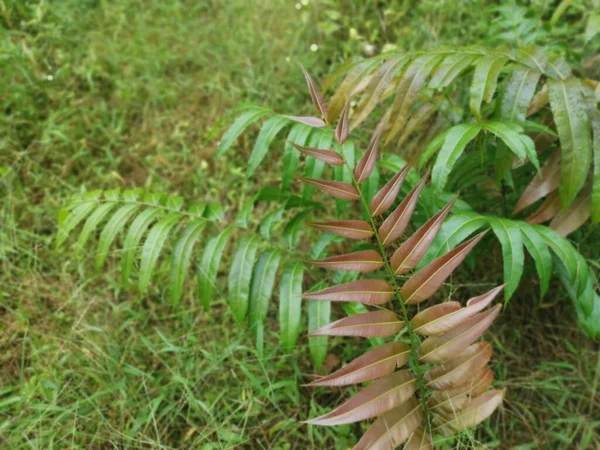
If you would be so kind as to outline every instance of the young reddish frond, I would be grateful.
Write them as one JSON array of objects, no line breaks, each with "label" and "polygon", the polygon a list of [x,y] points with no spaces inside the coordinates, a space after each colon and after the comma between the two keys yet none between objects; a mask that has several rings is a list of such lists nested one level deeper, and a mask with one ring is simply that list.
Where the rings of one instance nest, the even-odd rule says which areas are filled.
[{"label": "young reddish frond", "polygon": [[284,115],[280,115],[283,117],[295,122],[301,123],[308,126],[316,128],[322,128],[326,126],[326,122],[321,119],[317,117],[309,116],[300,116]]},{"label": "young reddish frond", "polygon": [[[353,302],[377,306],[396,298],[401,302],[401,319],[393,310],[381,309],[348,316],[312,331],[309,336],[332,336],[393,337],[402,332],[408,334],[403,338],[415,347],[401,341],[389,342],[362,355],[335,372],[312,382],[309,386],[341,386],[379,379],[330,412],[306,423],[327,426],[352,423],[378,416],[354,449],[391,449],[406,443],[405,449],[422,450],[432,448],[432,423],[436,433],[448,433],[476,423],[489,415],[500,404],[494,390],[486,393],[494,377],[486,366],[492,356],[492,348],[487,342],[474,343],[485,332],[499,313],[501,304],[486,310],[503,286],[469,300],[464,308],[455,300],[430,307],[410,318],[407,305],[421,302],[433,296],[444,282],[485,234],[481,233],[439,257],[415,273],[400,288],[397,276],[415,268],[425,255],[454,204],[455,198],[432,217],[401,245],[389,260],[385,247],[400,237],[406,229],[426,180],[426,175],[376,229],[374,217],[385,213],[393,203],[409,170],[407,165],[393,177],[375,196],[369,207],[369,220],[345,220],[311,223],[313,227],[353,239],[366,239],[378,232],[375,249],[357,251],[310,262],[322,268],[368,272],[385,269],[385,279],[365,279],[341,284],[302,295],[307,300]],[[317,180],[319,189],[334,194],[330,187],[344,185],[346,194],[352,187],[356,199],[367,205],[361,191],[354,186],[369,177],[377,158],[377,147],[382,126],[376,133],[368,150],[355,167],[355,185]],[[422,363],[436,364],[424,373],[412,369]],[[393,372],[408,362],[411,366],[406,371]],[[416,334],[429,336],[422,344]]]}]

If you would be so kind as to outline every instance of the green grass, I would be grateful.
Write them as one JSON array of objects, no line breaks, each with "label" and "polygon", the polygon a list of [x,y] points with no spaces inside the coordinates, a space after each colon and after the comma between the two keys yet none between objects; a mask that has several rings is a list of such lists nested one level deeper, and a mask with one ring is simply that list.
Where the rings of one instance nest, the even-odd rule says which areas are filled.
[{"label": "green grass", "polygon": [[[345,42],[346,29],[355,25],[364,36],[370,28],[379,44],[390,40],[414,49],[428,35],[433,43],[464,39],[469,23],[480,37],[486,30],[472,8],[442,7],[417,9],[409,15],[384,15],[386,25],[402,24],[406,27],[421,17],[419,32],[385,33],[373,1],[353,14],[332,15],[326,11],[343,11],[344,3],[311,1],[298,12],[293,2],[270,0],[262,2],[243,1],[73,0],[60,2],[0,0],[1,45],[0,198],[0,447],[10,449],[241,449],[351,448],[362,430],[358,424],[332,428],[307,427],[299,422],[340,402],[343,391],[311,390],[301,386],[313,373],[305,338],[292,355],[286,356],[278,349],[276,310],[270,311],[264,357],[258,358],[250,333],[236,325],[223,296],[218,297],[207,315],[199,305],[191,281],[180,307],[173,309],[157,282],[146,297],[120,289],[118,258],[110,258],[104,272],[94,273],[92,256],[53,251],[57,212],[69,196],[82,190],[137,186],[182,195],[189,201],[220,202],[233,211],[263,185],[273,181],[279,170],[261,172],[253,181],[243,175],[253,136],[244,136],[226,158],[212,160],[217,141],[235,106],[245,101],[276,106],[282,112],[309,111],[303,80],[295,64],[298,60],[320,76],[347,55],[360,50],[363,40]],[[509,389],[504,407],[478,431],[445,444],[447,448],[591,449],[600,447],[599,363],[597,349],[577,328],[571,305],[557,284],[545,307],[535,308],[536,286],[522,286],[493,330],[497,384]],[[334,339],[331,351],[347,361],[361,350]],[[499,276],[499,254],[493,254],[487,266],[497,268],[482,274],[485,280]],[[470,289],[465,281],[460,292],[466,297]],[[311,43],[319,43],[320,51],[310,52]],[[341,28],[327,28],[327,23],[337,23]],[[356,23],[362,13],[369,21]]]}]

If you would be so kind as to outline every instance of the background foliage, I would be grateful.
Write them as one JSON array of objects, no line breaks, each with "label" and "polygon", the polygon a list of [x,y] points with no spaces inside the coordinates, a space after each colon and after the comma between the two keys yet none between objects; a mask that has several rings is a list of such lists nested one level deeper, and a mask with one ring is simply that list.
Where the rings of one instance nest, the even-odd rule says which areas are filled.
[{"label": "background foliage", "polygon": [[[295,63],[300,60],[320,80],[349,57],[393,48],[410,50],[441,45],[542,45],[551,53],[564,54],[577,71],[593,77],[599,36],[594,34],[594,2],[574,1],[564,10],[556,3],[435,2],[263,1],[65,1],[61,2],[1,0],[0,7],[2,65],[0,159],[2,197],[0,239],[2,294],[0,301],[0,440],[10,448],[272,448],[349,447],[361,431],[351,426],[328,429],[301,426],[296,421],[327,410],[340,394],[300,388],[314,370],[307,357],[307,342],[303,337],[290,357],[279,348],[276,307],[267,314],[262,355],[253,344],[255,336],[237,324],[221,292],[228,280],[221,276],[210,314],[205,313],[192,278],[187,280],[179,306],[173,307],[168,289],[161,289],[169,275],[169,258],[160,260],[146,296],[122,287],[121,255],[109,254],[101,271],[94,271],[95,256],[86,245],[75,259],[73,243],[56,253],[53,245],[58,210],[75,194],[85,191],[136,188],[184,198],[186,204],[222,205],[221,229],[237,220],[237,212],[257,196],[261,186],[279,186],[282,157],[256,169],[260,185],[246,178],[246,165],[255,139],[254,130],[240,137],[224,159],[212,159],[222,132],[239,112],[232,109],[243,102],[277,106],[278,111],[291,112],[309,108],[304,83]],[[462,436],[447,447],[472,448],[483,442],[489,447],[550,448],[595,448],[600,420],[597,389],[599,367],[596,347],[581,333],[563,287],[555,280],[542,301],[537,283],[521,284],[491,335],[497,352],[493,369],[508,394],[503,411],[476,433]],[[494,284],[501,275],[501,245],[493,244],[472,271],[478,278]],[[594,272],[598,267],[597,231],[586,225],[572,238]],[[247,226],[260,233],[258,219],[274,211],[273,203],[259,200]],[[459,276],[451,281],[455,298],[469,298],[471,285]],[[330,346],[347,361],[360,350],[333,339]],[[339,365],[332,355],[324,355],[324,371]],[[223,255],[222,268],[231,267],[232,248]],[[524,277],[533,276],[534,265],[526,264]],[[101,238],[98,232],[89,238],[95,248]]]}]

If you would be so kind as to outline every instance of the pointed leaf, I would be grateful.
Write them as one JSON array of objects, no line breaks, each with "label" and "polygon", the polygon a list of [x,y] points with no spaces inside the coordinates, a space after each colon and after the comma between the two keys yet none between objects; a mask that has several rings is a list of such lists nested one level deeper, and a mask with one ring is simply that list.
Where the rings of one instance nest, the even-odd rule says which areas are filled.
[{"label": "pointed leaf", "polygon": [[526,219],[527,223],[532,224],[539,224],[547,221],[554,217],[561,209],[561,203],[560,198],[557,192],[552,192],[535,212]]},{"label": "pointed leaf", "polygon": [[141,212],[134,220],[130,226],[124,241],[123,246],[121,272],[122,283],[124,284],[128,281],[133,268],[136,253],[140,246],[141,239],[148,228],[162,213],[162,210],[158,208],[150,208]]},{"label": "pointed leaf", "polygon": [[311,332],[308,336],[321,336],[325,335],[332,336],[353,336],[368,337],[389,336],[397,334],[405,324],[400,321],[394,312],[386,310],[375,311],[356,315],[338,320]]},{"label": "pointed leaf", "polygon": [[59,248],[67,238],[70,232],[94,210],[98,204],[96,200],[100,197],[100,192],[95,192],[90,194],[86,194],[85,200],[70,211],[70,212],[66,217],[59,225],[56,240],[56,247]]},{"label": "pointed leaf", "polygon": [[377,279],[366,279],[342,284],[334,286],[318,291],[305,294],[302,297],[306,299],[315,300],[331,301],[352,302],[377,305],[383,304],[389,301],[394,296],[394,291],[386,281]]},{"label": "pointed leaf", "polygon": [[322,268],[334,270],[346,270],[362,272],[371,272],[383,267],[383,261],[379,253],[374,250],[365,250],[318,260],[309,260],[308,262]]},{"label": "pointed leaf", "polygon": [[526,120],[527,109],[533,98],[538,81],[541,75],[539,71],[526,67],[517,67],[512,73],[504,88],[500,105],[500,116],[502,119],[521,124]]},{"label": "pointed leaf", "polygon": [[478,314],[466,320],[448,332],[441,335],[428,337],[421,345],[419,352],[419,357],[423,362],[432,363],[442,363],[451,360],[457,356],[483,334],[487,330],[499,313],[502,305],[498,304],[484,312]]},{"label": "pointed leaf", "polygon": [[487,367],[484,367],[474,374],[472,373],[470,379],[463,385],[453,388],[434,392],[427,402],[432,410],[440,409],[444,411],[455,411],[461,409],[468,403],[470,399],[479,396],[489,388],[494,378],[493,372]]},{"label": "pointed leaf", "polygon": [[224,249],[233,231],[233,227],[228,227],[212,238],[207,243],[202,255],[199,266],[198,284],[198,288],[200,300],[205,309],[208,310],[210,302],[213,297],[217,274]]},{"label": "pointed leaf", "polygon": [[302,304],[302,286],[304,266],[300,263],[292,263],[285,266],[282,274],[280,283],[279,306],[279,314],[280,336],[281,344],[284,349],[289,350],[293,349],[300,333],[302,314],[301,310]]},{"label": "pointed leaf", "polygon": [[[312,301],[308,301],[308,328],[309,332],[320,328],[326,325],[330,320],[330,316],[331,302]],[[308,338],[310,355],[316,368],[320,368],[327,354],[328,336],[314,336]]]},{"label": "pointed leaf", "polygon": [[251,330],[256,333],[266,318],[274,286],[281,255],[278,250],[268,250],[261,253],[253,270],[249,300],[248,321]]},{"label": "pointed leaf", "polygon": [[354,448],[354,450],[390,450],[400,445],[410,437],[421,424],[422,420],[422,414],[421,407],[418,401],[413,397],[397,408],[379,417],[369,428]]},{"label": "pointed leaf", "polygon": [[127,222],[140,207],[140,205],[134,204],[126,204],[117,210],[105,226],[100,236],[95,263],[95,269],[100,270],[104,263],[108,254],[111,245],[116,237],[123,229]]},{"label": "pointed leaf", "polygon": [[568,235],[582,226],[590,217],[591,193],[590,188],[585,188],[570,205],[569,207],[557,213],[550,224],[550,227],[563,237]]},{"label": "pointed leaf", "polygon": [[555,151],[542,168],[540,173],[535,175],[520,197],[513,214],[515,214],[544,197],[558,188],[560,181],[560,151]]},{"label": "pointed leaf", "polygon": [[109,201],[100,205],[92,212],[86,220],[82,230],[77,241],[77,251],[80,252],[85,248],[85,245],[98,226],[117,205],[117,201]]},{"label": "pointed leaf", "polygon": [[332,181],[310,178],[301,177],[302,181],[307,184],[313,186],[322,191],[342,200],[348,200],[355,201],[359,199],[360,197],[358,192],[354,186],[350,184],[342,182]]},{"label": "pointed leaf", "polygon": [[508,60],[505,56],[493,55],[485,55],[476,64],[470,91],[470,109],[472,113],[477,119],[481,119],[481,103],[484,101],[488,103],[490,102],[496,89],[497,84],[497,80],[501,70]]},{"label": "pointed leaf", "polygon": [[229,303],[235,318],[240,325],[244,322],[248,308],[251,278],[258,246],[258,239],[255,237],[243,237],[239,243],[235,250],[228,281]]},{"label": "pointed leaf", "polygon": [[356,86],[361,82],[368,78],[368,74],[372,71],[374,67],[381,63],[377,59],[371,58],[360,62],[350,69],[330,101],[329,108],[329,114],[328,121],[333,122],[340,114],[342,110],[350,101]]},{"label": "pointed leaf", "polygon": [[289,122],[288,118],[280,116],[273,116],[264,123],[257,138],[249,159],[246,172],[246,176],[249,177],[253,175],[255,171],[266,156],[270,145],[277,135]]},{"label": "pointed leaf", "polygon": [[441,90],[447,87],[464,71],[472,64],[477,61],[480,57],[479,55],[459,53],[460,54],[452,54],[446,57],[436,68],[431,78],[429,85],[429,88]]},{"label": "pointed leaf", "polygon": [[505,296],[505,303],[508,302],[518,286],[523,273],[524,259],[523,245],[521,232],[518,226],[513,221],[496,218],[490,218],[489,222],[502,247],[504,270],[504,279],[506,283]]},{"label": "pointed leaf", "polygon": [[313,130],[309,127],[305,126],[302,124],[295,124],[292,127],[288,135],[286,143],[284,147],[282,184],[282,189],[284,190],[288,188],[291,182],[294,177],[299,164],[300,155],[294,148],[293,143],[304,146]]},{"label": "pointed leaf", "polygon": [[320,90],[308,72],[303,68],[302,69],[303,73],[305,77],[312,101],[315,107],[320,114],[324,118],[328,118],[328,113],[326,103]]},{"label": "pointed leaf", "polygon": [[219,157],[227,151],[246,128],[259,119],[269,113],[269,111],[265,109],[258,109],[254,108],[245,112],[236,119],[232,125],[223,136],[216,151],[215,157]]},{"label": "pointed leaf", "polygon": [[347,401],[330,412],[320,417],[306,421],[310,424],[315,425],[329,426],[352,423],[378,416],[387,412],[397,407],[406,401],[412,396],[416,389],[416,378],[407,370],[396,372],[374,382]]},{"label": "pointed leaf", "polygon": [[432,181],[437,190],[442,190],[446,183],[449,174],[460,156],[469,142],[476,137],[481,129],[481,125],[477,124],[460,124],[450,129],[445,137],[445,139],[436,159],[432,172]]},{"label": "pointed leaf", "polygon": [[486,308],[505,286],[501,285],[480,296],[474,297],[469,300],[463,309],[458,302],[446,302],[433,306],[422,311],[415,315],[411,321],[414,331],[423,335],[438,335],[444,333]]},{"label": "pointed leaf", "polygon": [[360,383],[380,378],[391,373],[397,368],[401,368],[409,360],[410,348],[406,343],[400,342],[390,342],[365,353],[335,372],[310,383],[309,386],[341,386]]},{"label": "pointed leaf", "polygon": [[311,116],[303,116],[283,115],[283,114],[279,116],[291,121],[295,122],[315,128],[323,128],[328,124],[320,118]]},{"label": "pointed leaf", "polygon": [[443,390],[460,386],[468,382],[472,376],[486,366],[490,359],[492,354],[492,347],[486,342],[479,342],[468,347],[457,357],[449,361],[426,372],[424,376],[424,381],[427,387],[437,390]]},{"label": "pointed leaf", "polygon": [[419,427],[412,435],[409,440],[405,445],[404,450],[432,450],[432,441],[430,435],[424,431]]},{"label": "pointed leaf", "polygon": [[[591,111],[591,123],[593,135],[592,143],[593,159],[593,175],[592,182],[591,205],[592,224],[600,223],[600,113],[597,108],[595,102],[591,102],[592,104],[588,107]],[[600,23],[600,15],[597,16]]]},{"label": "pointed leaf", "polygon": [[517,128],[513,128],[506,123],[498,121],[489,121],[484,124],[484,128],[499,137],[510,150],[513,153],[518,157],[521,162],[528,158],[539,172],[540,169],[539,162],[533,141],[527,136],[521,133],[522,129]]},{"label": "pointed leaf", "polygon": [[173,304],[178,304],[182,296],[183,292],[185,277],[188,271],[193,249],[195,244],[200,237],[201,233],[206,225],[206,221],[202,219],[198,219],[189,223],[184,229],[174,248],[171,264],[171,270],[169,280],[169,292],[171,300]]},{"label": "pointed leaf", "polygon": [[420,261],[424,256],[454,204],[456,197],[432,217],[422,226],[395,251],[390,261],[391,267],[396,275],[403,274],[413,269]]},{"label": "pointed leaf", "polygon": [[342,111],[341,116],[335,131],[335,138],[339,144],[343,144],[347,139],[349,135],[349,119],[350,103],[348,102]]},{"label": "pointed leaf", "polygon": [[[317,130],[312,133],[311,138],[307,145],[308,147],[327,149],[331,148],[333,140],[333,134],[327,129],[323,130]],[[314,158],[309,158],[305,160],[304,171],[304,176],[310,178],[320,179],[326,166],[324,162]],[[306,184],[303,189],[302,199],[306,201],[311,200],[314,193],[315,189],[312,185]]]},{"label": "pointed leaf", "polygon": [[383,214],[393,203],[396,199],[400,191],[401,186],[410,168],[410,165],[405,165],[405,167],[396,173],[374,197],[370,205],[370,212],[373,217]]},{"label": "pointed leaf", "polygon": [[446,279],[463,260],[485,234],[485,231],[470,239],[429,264],[412,276],[404,285],[401,290],[401,295],[406,304],[413,304],[422,302],[432,296],[439,288]]},{"label": "pointed leaf", "polygon": [[384,63],[374,74],[355,110],[351,124],[351,128],[356,128],[371,112],[374,109],[384,92],[390,85],[396,75],[411,58],[407,55],[402,55]]},{"label": "pointed leaf", "polygon": [[138,286],[140,292],[144,293],[146,290],[151,278],[159,256],[162,249],[169,235],[170,230],[181,220],[181,215],[177,213],[171,213],[160,220],[155,224],[149,232],[141,252]]},{"label": "pointed leaf", "polygon": [[559,190],[562,206],[566,207],[573,201],[585,182],[591,163],[591,146],[590,121],[586,111],[582,93],[580,79],[573,77],[563,80],[548,80],[550,103],[560,140],[561,146],[561,181]]},{"label": "pointed leaf", "polygon": [[374,168],[378,158],[378,152],[381,135],[381,133],[376,131],[376,132],[371,139],[367,150],[361,158],[355,168],[354,174],[355,180],[359,183],[368,178],[371,174]]},{"label": "pointed leaf", "polygon": [[404,128],[412,107],[425,83],[428,76],[433,69],[443,57],[443,55],[431,54],[425,54],[415,59],[405,71],[398,85],[396,96],[393,104],[390,109],[390,116],[393,120],[385,142],[389,142]]},{"label": "pointed leaf", "polygon": [[475,398],[464,408],[454,414],[451,419],[443,424],[444,428],[449,428],[454,432],[461,431],[475,426],[487,419],[497,408],[502,403],[504,396],[504,391],[498,390],[492,390]]},{"label": "pointed leaf", "polygon": [[342,220],[344,221],[312,222],[308,223],[308,225],[319,230],[332,233],[338,235],[348,238],[358,240],[370,238],[374,233],[370,224],[361,220]]},{"label": "pointed leaf", "polygon": [[304,154],[318,159],[328,164],[333,165],[340,165],[344,164],[343,158],[336,152],[332,150],[312,148],[310,147],[305,147],[292,142],[291,144],[299,151]]},{"label": "pointed leaf", "polygon": [[420,194],[426,182],[426,177],[423,177],[420,181],[403,200],[397,208],[387,217],[378,230],[379,237],[383,245],[388,245],[390,244],[401,236],[408,225],[418,200]]},{"label": "pointed leaf", "polygon": [[540,236],[532,225],[522,222],[517,222],[521,232],[523,242],[529,253],[534,260],[537,272],[540,279],[540,294],[542,298],[548,290],[552,269],[552,257],[548,248],[541,236]]}]

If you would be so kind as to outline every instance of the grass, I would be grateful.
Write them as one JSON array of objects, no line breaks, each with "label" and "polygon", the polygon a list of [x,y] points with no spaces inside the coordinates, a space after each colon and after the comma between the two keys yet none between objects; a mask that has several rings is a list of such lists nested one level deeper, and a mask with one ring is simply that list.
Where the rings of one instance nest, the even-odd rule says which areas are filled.
[{"label": "grass", "polygon": [[[380,17],[368,7],[352,16],[324,14],[315,1],[297,11],[293,2],[117,0],[66,0],[61,2],[0,0],[2,82],[0,86],[3,113],[0,117],[0,286],[0,447],[14,449],[223,449],[240,448],[263,449],[350,448],[362,429],[357,425],[328,428],[307,427],[298,422],[339,402],[343,392],[305,389],[302,385],[313,372],[304,339],[293,355],[284,356],[278,347],[275,310],[270,313],[264,356],[259,359],[248,332],[236,325],[222,295],[206,315],[194,300],[193,285],[179,308],[172,309],[159,288],[142,297],[119,288],[119,265],[114,258],[103,273],[92,272],[92,258],[52,250],[58,210],[68,197],[80,190],[138,186],[185,196],[186,200],[220,202],[233,210],[260,187],[242,174],[252,137],[243,137],[229,159],[211,160],[217,139],[235,107],[243,101],[277,106],[282,112],[307,108],[303,82],[295,60],[324,74],[345,55],[361,50],[362,39],[341,48],[342,31],[324,26],[331,22],[343,27],[353,26],[361,14]],[[591,449],[600,447],[599,360],[596,346],[578,330],[571,306],[557,285],[549,307],[532,308],[535,287],[522,286],[493,330],[497,384],[509,389],[504,408],[479,430],[442,445],[448,448]],[[424,18],[421,31],[390,36],[379,29],[378,42],[397,38],[408,48],[414,48],[427,34],[433,42],[464,38],[464,30],[471,22],[481,35],[485,29],[468,8],[438,6],[434,9],[416,12],[417,16],[384,16],[389,25]],[[350,359],[360,351],[334,339],[331,351]],[[268,184],[279,171],[261,173],[257,178]],[[343,3],[329,2],[327,11],[343,10]],[[490,256],[489,267],[497,266],[498,254]],[[310,52],[311,43],[319,43],[320,51]]]}]

